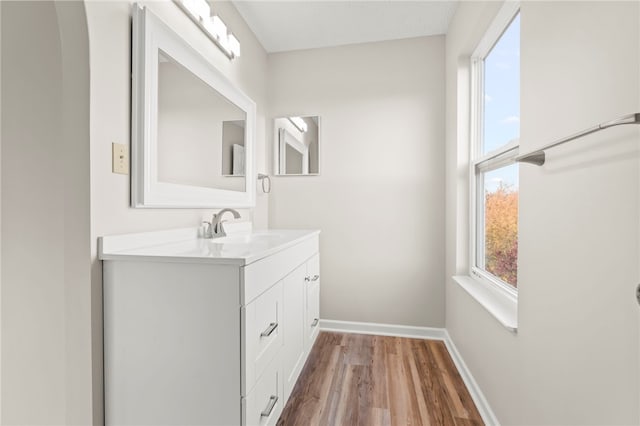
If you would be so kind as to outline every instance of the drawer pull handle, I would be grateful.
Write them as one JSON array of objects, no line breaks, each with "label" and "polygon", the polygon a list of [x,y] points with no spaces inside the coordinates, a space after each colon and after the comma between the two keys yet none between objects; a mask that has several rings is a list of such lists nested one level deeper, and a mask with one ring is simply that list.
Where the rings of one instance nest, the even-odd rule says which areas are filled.
[{"label": "drawer pull handle", "polygon": [[261,412],[261,417],[266,417],[270,416],[278,400],[278,396],[274,395],[272,395],[267,406],[264,411]]},{"label": "drawer pull handle", "polygon": [[317,318],[315,318],[312,323],[311,326],[312,327],[314,327],[318,325],[319,321],[319,319]]},{"label": "drawer pull handle", "polygon": [[270,323],[269,327],[264,331],[261,333],[261,337],[267,337],[271,335],[278,326],[278,323],[276,322],[272,322],[274,323]]}]

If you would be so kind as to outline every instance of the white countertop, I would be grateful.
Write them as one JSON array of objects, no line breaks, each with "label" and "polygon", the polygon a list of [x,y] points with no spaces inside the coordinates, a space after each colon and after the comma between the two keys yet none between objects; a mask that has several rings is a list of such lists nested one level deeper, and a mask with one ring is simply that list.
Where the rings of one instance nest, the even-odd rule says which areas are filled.
[{"label": "white countertop", "polygon": [[157,261],[220,264],[228,264],[244,266],[271,255],[319,234],[320,230],[293,230],[281,229],[267,230],[213,239],[198,238],[198,228],[186,228],[173,230],[99,237],[99,259],[109,261],[114,260]]}]

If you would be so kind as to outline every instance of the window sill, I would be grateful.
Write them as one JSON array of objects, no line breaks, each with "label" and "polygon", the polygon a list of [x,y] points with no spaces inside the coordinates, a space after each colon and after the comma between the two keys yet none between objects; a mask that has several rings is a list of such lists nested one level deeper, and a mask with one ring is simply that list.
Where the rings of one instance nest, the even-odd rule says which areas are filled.
[{"label": "window sill", "polygon": [[453,280],[459,285],[505,327],[510,331],[516,333],[518,328],[517,319],[517,300],[490,285],[485,284],[469,276],[452,276]]}]

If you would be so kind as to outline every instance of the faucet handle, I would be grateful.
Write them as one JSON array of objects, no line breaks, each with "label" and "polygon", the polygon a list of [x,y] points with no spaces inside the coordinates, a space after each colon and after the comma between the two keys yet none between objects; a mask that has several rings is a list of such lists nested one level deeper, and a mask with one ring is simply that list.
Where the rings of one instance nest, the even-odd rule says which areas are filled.
[{"label": "faucet handle", "polygon": [[212,233],[212,226],[211,222],[207,221],[203,221],[202,224],[204,225],[203,228],[203,238],[212,238],[213,234]]},{"label": "faucet handle", "polygon": [[218,220],[215,219],[215,214],[214,216],[214,220],[211,225],[211,231],[212,235],[217,235],[224,236],[223,224],[224,220],[218,218]]}]

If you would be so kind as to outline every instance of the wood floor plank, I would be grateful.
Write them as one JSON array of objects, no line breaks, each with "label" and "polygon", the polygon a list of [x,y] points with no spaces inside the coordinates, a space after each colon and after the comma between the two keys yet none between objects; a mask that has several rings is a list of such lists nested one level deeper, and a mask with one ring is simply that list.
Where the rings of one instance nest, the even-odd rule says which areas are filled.
[{"label": "wood floor plank", "polygon": [[330,379],[331,381],[328,396],[323,414],[320,419],[319,425],[331,425],[336,424],[335,420],[339,403],[343,395],[343,387],[347,364],[345,362],[347,348],[341,344],[339,347],[338,356],[336,360],[336,367]]},{"label": "wood floor plank", "polygon": [[429,417],[429,411],[426,404],[426,397],[423,392],[421,384],[422,380],[418,371],[417,363],[418,361],[416,357],[412,347],[410,363],[411,374],[413,385],[413,390],[415,394],[418,406],[418,410],[420,415],[421,424],[425,426],[430,426],[431,424]]},{"label": "wood floor plank", "polygon": [[387,359],[387,382],[389,389],[389,394],[391,421],[393,425],[404,425],[411,424],[411,415],[409,407],[407,387],[405,380],[401,355],[397,354],[388,354]]},{"label": "wood floor plank", "polygon": [[444,342],[431,341],[429,344],[436,359],[442,369],[442,375],[445,379],[445,383],[448,395],[454,405],[456,410],[455,417],[459,417],[481,422],[481,417],[453,361],[448,351]]},{"label": "wood floor plank", "polygon": [[278,426],[313,425],[375,426],[398,425],[445,426],[464,425],[483,425],[481,418],[443,342],[393,337],[321,332],[315,344],[278,422]]},{"label": "wood floor plank", "polygon": [[333,377],[342,351],[341,346],[336,346],[331,350],[325,352],[330,353],[328,365],[331,366],[326,370],[327,375],[316,374],[313,380],[319,389],[319,408],[313,412],[311,416],[308,424],[313,425],[319,425],[322,417],[330,408],[323,403],[330,399],[331,381],[326,378]]},{"label": "wood floor plank", "polygon": [[442,379],[443,389],[446,393],[450,408],[452,411],[454,416],[464,418],[469,418],[469,414],[462,403],[451,378],[451,372],[444,360],[439,343],[433,344],[429,342],[430,349],[438,367]]},{"label": "wood floor plank", "polygon": [[374,407],[369,409],[369,418],[371,422],[370,425],[373,426],[391,426],[390,412],[389,409],[376,408]]},{"label": "wood floor plank", "polygon": [[430,423],[433,425],[453,425],[454,423],[452,416],[445,398],[442,381],[436,362],[431,352],[427,341],[415,341],[416,355],[420,360],[421,372],[423,394],[426,396],[426,403],[428,408]]},{"label": "wood floor plank", "polygon": [[373,353],[371,363],[372,368],[371,375],[372,408],[385,410],[386,416],[390,415],[389,408],[389,402],[388,389],[386,377],[385,350],[385,338],[380,336],[373,336]]}]

